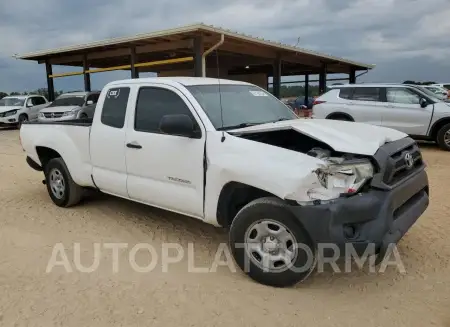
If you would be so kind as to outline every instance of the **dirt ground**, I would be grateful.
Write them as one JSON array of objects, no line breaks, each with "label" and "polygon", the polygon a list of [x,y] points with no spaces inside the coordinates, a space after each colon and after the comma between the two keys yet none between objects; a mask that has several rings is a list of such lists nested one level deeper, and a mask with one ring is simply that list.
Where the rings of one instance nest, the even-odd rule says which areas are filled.
[{"label": "dirt ground", "polygon": [[[430,145],[424,145],[423,150],[431,184],[431,206],[399,244],[399,250],[407,274],[402,274],[394,267],[390,267],[382,274],[372,274],[363,269],[345,273],[334,273],[330,270],[316,274],[306,282],[293,288],[277,289],[256,284],[238,271],[232,273],[228,267],[219,267],[215,273],[188,273],[187,259],[170,266],[165,273],[159,260],[154,270],[146,273],[135,271],[129,263],[130,250],[136,243],[147,242],[161,254],[161,245],[166,242],[178,243],[188,250],[188,243],[194,243],[195,267],[211,267],[219,244],[228,240],[225,232],[195,220],[108,196],[97,196],[73,208],[61,209],[53,205],[42,182],[42,175],[28,168],[20,145],[18,132],[14,130],[0,130],[0,326],[193,326],[450,326],[450,200],[450,153],[445,153]],[[72,272],[68,272],[61,266],[45,272],[56,243],[62,243]],[[81,245],[81,263],[87,267],[94,261],[95,243],[101,244],[99,268],[92,273],[80,272],[76,267],[75,242]],[[114,272],[112,251],[103,248],[104,243],[128,243],[128,250],[118,251],[118,271]],[[140,251],[135,262],[144,267],[151,261],[148,252]]]}]

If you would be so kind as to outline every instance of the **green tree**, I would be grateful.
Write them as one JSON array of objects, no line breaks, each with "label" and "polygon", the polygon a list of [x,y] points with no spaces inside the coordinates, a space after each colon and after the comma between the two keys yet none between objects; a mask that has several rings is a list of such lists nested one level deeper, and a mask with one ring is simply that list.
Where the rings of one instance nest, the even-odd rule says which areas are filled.
[{"label": "green tree", "polygon": [[8,94],[4,92],[1,92],[0,90],[0,99],[1,99],[6,96],[8,96]]}]

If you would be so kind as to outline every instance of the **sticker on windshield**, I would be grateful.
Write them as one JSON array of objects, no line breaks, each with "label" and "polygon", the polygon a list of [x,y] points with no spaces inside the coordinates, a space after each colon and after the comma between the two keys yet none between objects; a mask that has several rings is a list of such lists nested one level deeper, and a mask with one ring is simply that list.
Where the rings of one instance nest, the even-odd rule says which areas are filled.
[{"label": "sticker on windshield", "polygon": [[249,91],[253,96],[267,96],[267,94],[265,92],[261,91],[251,91],[253,90]]}]

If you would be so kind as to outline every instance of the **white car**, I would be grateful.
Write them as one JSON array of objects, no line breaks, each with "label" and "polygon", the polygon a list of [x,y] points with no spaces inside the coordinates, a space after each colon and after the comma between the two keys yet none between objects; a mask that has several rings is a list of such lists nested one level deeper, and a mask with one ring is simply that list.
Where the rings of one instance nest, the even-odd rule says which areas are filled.
[{"label": "white car", "polygon": [[50,104],[44,96],[36,95],[27,95],[25,96],[8,96],[0,99],[0,126],[16,126],[20,127],[23,122],[38,119],[39,111]]},{"label": "white car", "polygon": [[345,253],[348,243],[361,254],[370,246],[381,258],[390,244],[399,241],[428,207],[428,180],[418,145],[404,133],[391,129],[363,124],[326,120],[301,120],[283,103],[266,91],[252,84],[236,81],[205,78],[174,77],[169,78],[147,78],[119,81],[107,84],[101,92],[93,120],[24,124],[19,135],[30,167],[43,172],[49,196],[57,206],[68,207],[77,204],[83,196],[83,190],[89,188],[134,201],[180,213],[213,225],[228,228],[231,251],[238,266],[253,279],[266,285],[287,286],[307,278],[313,270],[321,244],[334,244]]},{"label": "white car", "polygon": [[99,96],[101,92],[95,91],[87,91],[85,92],[71,92],[62,94],[57,98],[48,106],[44,109],[40,111],[38,120],[42,122],[63,121],[78,119],[92,119]]},{"label": "white car", "polygon": [[433,86],[437,86],[443,88],[447,90],[450,90],[450,83],[440,83],[436,84],[432,84]]},{"label": "white car", "polygon": [[437,98],[432,92],[418,85],[394,84],[351,84],[336,86],[316,99],[313,108],[312,119],[326,119],[341,120],[365,123],[392,128],[405,133],[415,138],[434,141],[444,150],[450,151],[450,103]]}]

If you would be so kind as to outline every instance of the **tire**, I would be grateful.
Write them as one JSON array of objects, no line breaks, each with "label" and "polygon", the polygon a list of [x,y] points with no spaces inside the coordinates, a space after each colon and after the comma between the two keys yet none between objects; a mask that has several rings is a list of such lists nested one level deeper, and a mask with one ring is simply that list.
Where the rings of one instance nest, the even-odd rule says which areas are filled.
[{"label": "tire", "polygon": [[[82,198],[83,192],[83,188],[76,184],[73,180],[63,159],[61,158],[56,158],[50,160],[44,167],[45,178],[48,192],[53,202],[60,207],[70,207],[79,203]],[[53,189],[59,185],[59,188]],[[58,183],[57,180],[63,181]]]},{"label": "tire", "polygon": [[[287,208],[282,200],[273,197],[267,197],[254,200],[240,210],[231,224],[229,235],[230,246],[234,259],[243,272],[255,281],[265,285],[277,287],[288,287],[305,280],[312,272],[316,264],[316,253],[309,236],[302,226]],[[266,242],[261,242],[260,236],[267,241],[264,231],[266,226],[273,230],[276,225],[281,228],[277,232],[284,231],[274,238],[276,243],[280,235],[285,235],[284,239],[290,241],[280,241],[286,248],[293,249],[288,242],[302,244],[288,266],[284,260],[273,260],[273,269],[265,269],[259,253],[264,253],[264,257],[276,258],[276,255],[285,254],[283,248],[274,250],[273,254],[267,253],[268,248],[264,248]],[[255,245],[258,250],[249,250],[248,245]],[[258,231],[255,237],[254,230],[261,227],[261,235]],[[282,264],[275,267],[277,262]],[[305,250],[301,249],[306,246]]]},{"label": "tire", "polygon": [[28,116],[25,114],[21,114],[18,119],[18,121],[17,128],[20,129],[23,122],[29,121],[28,120]]},{"label": "tire", "polygon": [[441,127],[438,132],[436,141],[440,148],[447,151],[450,151],[450,123]]},{"label": "tire", "polygon": [[331,118],[326,118],[332,120],[347,121],[352,121],[349,117],[342,115],[338,115],[334,116],[329,117]]}]

